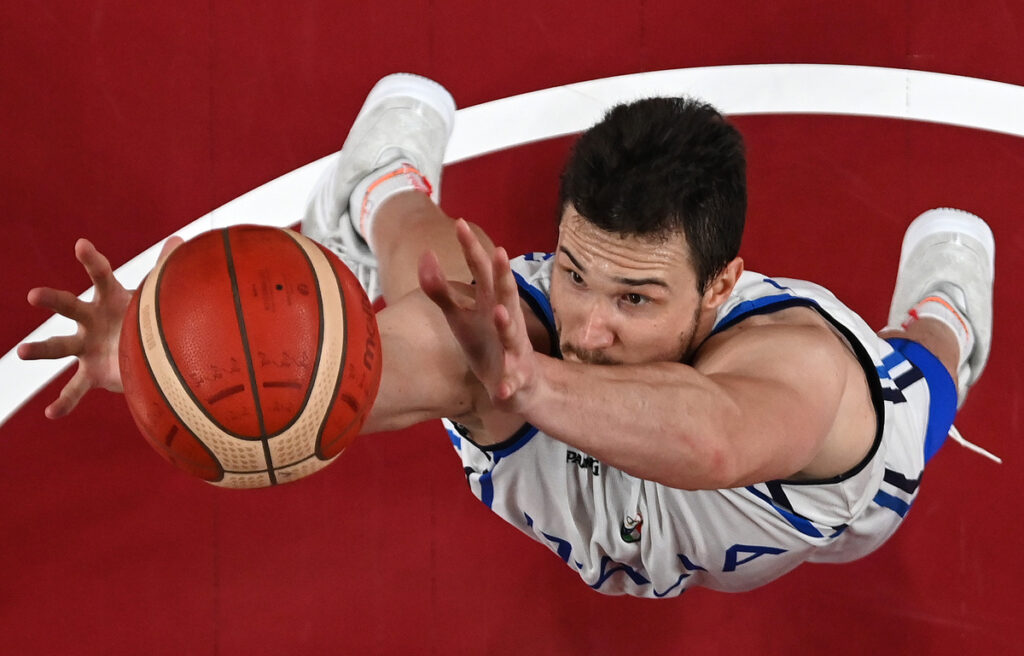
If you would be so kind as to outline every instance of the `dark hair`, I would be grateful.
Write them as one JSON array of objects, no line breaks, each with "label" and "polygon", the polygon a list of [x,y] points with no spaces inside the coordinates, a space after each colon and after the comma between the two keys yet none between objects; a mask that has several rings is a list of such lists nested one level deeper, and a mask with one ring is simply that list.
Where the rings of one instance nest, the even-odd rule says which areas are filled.
[{"label": "dark hair", "polygon": [[561,176],[560,205],[563,211],[570,203],[583,218],[604,231],[633,237],[666,237],[681,230],[685,236],[697,274],[698,288],[701,292],[739,251],[746,213],[746,169],[742,135],[712,106],[690,98],[651,98],[613,107],[598,124],[586,131],[575,144]]}]

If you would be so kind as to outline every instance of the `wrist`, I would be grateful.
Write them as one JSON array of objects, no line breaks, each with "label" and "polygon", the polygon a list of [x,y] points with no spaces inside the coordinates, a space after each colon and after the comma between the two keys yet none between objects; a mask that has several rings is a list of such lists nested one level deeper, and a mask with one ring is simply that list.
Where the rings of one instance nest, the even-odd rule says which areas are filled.
[{"label": "wrist", "polygon": [[547,398],[551,389],[552,378],[557,372],[557,366],[563,363],[559,360],[533,351],[532,356],[533,364],[529,375],[519,382],[518,386],[508,399],[511,404],[510,410],[522,416],[528,421],[539,414],[545,398]]}]

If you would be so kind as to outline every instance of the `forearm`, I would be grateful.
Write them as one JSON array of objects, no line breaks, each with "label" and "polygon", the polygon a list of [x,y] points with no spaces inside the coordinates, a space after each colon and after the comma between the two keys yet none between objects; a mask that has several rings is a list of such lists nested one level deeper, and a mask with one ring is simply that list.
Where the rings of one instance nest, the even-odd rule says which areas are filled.
[{"label": "forearm", "polygon": [[554,437],[632,475],[682,488],[717,488],[732,477],[731,449],[727,448],[738,410],[713,381],[686,365],[671,363],[607,366],[582,365],[541,356],[538,384],[522,409],[525,419]]},{"label": "forearm", "polygon": [[361,433],[398,430],[420,422],[444,416],[459,416],[470,410],[473,380],[458,345],[449,331],[439,310],[420,292],[413,292],[378,313],[377,318],[381,342],[382,369],[380,387]]}]

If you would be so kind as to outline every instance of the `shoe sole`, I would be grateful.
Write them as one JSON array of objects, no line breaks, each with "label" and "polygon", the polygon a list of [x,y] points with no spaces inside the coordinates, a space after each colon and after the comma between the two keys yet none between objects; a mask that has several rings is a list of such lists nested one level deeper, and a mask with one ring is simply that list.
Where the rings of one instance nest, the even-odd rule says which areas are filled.
[{"label": "shoe sole", "polygon": [[931,235],[940,232],[950,232],[965,235],[973,239],[981,245],[989,259],[989,283],[994,281],[995,244],[992,231],[985,221],[979,217],[966,211],[949,208],[939,208],[926,211],[914,220],[906,231],[902,245],[899,270],[902,274],[903,267],[918,244]]},{"label": "shoe sole", "polygon": [[409,97],[426,104],[439,113],[446,127],[446,137],[450,137],[455,119],[456,105],[452,96],[443,86],[432,80],[418,75],[406,73],[395,73],[382,78],[370,91],[356,119],[356,123],[366,114],[373,110],[378,103],[391,97]]}]

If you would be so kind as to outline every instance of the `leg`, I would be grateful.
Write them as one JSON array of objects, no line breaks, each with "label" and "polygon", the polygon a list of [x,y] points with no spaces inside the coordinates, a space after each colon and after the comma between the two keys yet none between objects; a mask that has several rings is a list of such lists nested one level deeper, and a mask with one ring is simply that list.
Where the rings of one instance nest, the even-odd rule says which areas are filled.
[{"label": "leg", "polygon": [[895,339],[905,339],[919,344],[936,356],[948,372],[953,381],[954,385],[958,385],[960,353],[960,347],[956,336],[945,323],[937,320],[925,318],[914,322],[905,328],[886,328],[878,333],[879,337],[886,340]]},{"label": "leg", "polygon": [[896,284],[889,316],[889,327],[878,334],[916,366],[924,377],[928,388],[928,420],[924,443],[924,455],[926,463],[938,451],[948,435],[963,446],[998,462],[1002,461],[987,451],[966,441],[952,424],[958,409],[963,403],[970,387],[979,377],[987,361],[991,339],[995,244],[991,231],[982,219],[966,212],[944,208],[925,212],[910,225],[904,238]]},{"label": "leg", "polygon": [[[384,77],[369,94],[334,164],[315,186],[301,227],[304,233],[334,251],[357,276],[372,301],[380,296],[382,282],[391,301],[417,287],[415,271],[420,253],[428,248],[438,252],[443,264],[451,262],[453,277],[466,278],[465,265],[456,266],[456,249],[451,256],[444,254],[457,246],[450,220],[437,208],[444,152],[454,123],[455,105],[449,93],[439,84],[418,76],[399,74]],[[368,241],[385,252],[383,269]]]},{"label": "leg", "polygon": [[904,237],[896,285],[889,316],[889,328],[879,333],[882,338],[901,337],[922,345],[936,357],[949,372],[958,390],[958,405],[962,404],[969,388],[979,377],[987,361],[991,340],[995,245],[991,230],[981,218],[964,211],[943,208],[926,211],[910,225]]},{"label": "leg", "polygon": [[[448,279],[469,282],[472,278],[455,235],[452,220],[424,193],[409,191],[390,196],[376,211],[369,240],[372,250],[378,259],[381,289],[385,300],[391,302],[418,288],[417,269],[420,256],[428,250],[435,251]],[[493,244],[480,227],[470,224],[486,249],[493,249]]]}]

